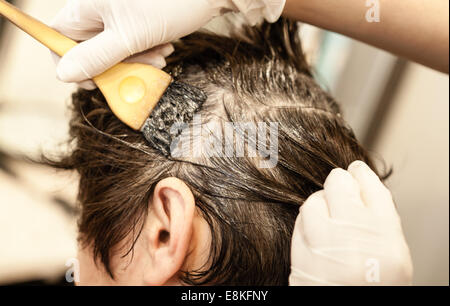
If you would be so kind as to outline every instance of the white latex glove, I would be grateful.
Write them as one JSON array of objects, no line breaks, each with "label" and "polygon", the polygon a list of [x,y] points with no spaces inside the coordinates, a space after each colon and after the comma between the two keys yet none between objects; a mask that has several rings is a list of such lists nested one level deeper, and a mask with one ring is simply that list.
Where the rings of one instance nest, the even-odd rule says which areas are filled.
[{"label": "white latex glove", "polygon": [[289,281],[292,286],[312,285],[410,285],[412,281],[412,262],[408,246],[404,237],[399,216],[394,205],[390,191],[383,184],[377,176],[365,163],[359,161],[352,164],[347,171],[340,169],[333,170],[327,179],[323,190],[311,196],[301,208],[296,223],[292,243],[292,269]]},{"label": "white latex glove", "polygon": [[160,45],[160,47],[133,60],[155,65],[160,68],[165,66],[165,57],[174,50],[168,43],[192,33],[204,26],[213,18],[229,11],[242,12],[250,23],[254,23],[259,19],[266,18],[269,22],[274,22],[280,17],[286,0],[70,0],[64,9],[57,15],[52,24],[53,28],[65,35],[78,41],[84,41],[70,51],[62,58],[57,67],[57,75],[60,80],[67,82],[81,82],[92,78],[118,63],[131,56],[151,49]]}]

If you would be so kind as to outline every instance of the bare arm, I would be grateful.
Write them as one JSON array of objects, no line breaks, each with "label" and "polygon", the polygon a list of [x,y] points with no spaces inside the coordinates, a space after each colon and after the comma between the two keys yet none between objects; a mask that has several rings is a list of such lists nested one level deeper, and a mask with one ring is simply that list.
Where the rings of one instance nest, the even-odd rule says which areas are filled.
[{"label": "bare arm", "polygon": [[404,57],[445,73],[449,73],[449,0],[403,0],[399,1],[388,0],[368,1],[368,3],[378,2],[380,11],[380,22],[367,22],[366,15],[371,8],[376,9],[373,5],[366,6],[366,0],[287,0],[283,16],[294,19],[345,35]]}]

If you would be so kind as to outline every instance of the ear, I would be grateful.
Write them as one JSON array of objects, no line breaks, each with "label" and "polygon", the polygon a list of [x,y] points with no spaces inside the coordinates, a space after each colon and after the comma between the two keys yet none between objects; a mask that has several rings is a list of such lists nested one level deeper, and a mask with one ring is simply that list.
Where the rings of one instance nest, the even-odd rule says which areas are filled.
[{"label": "ear", "polygon": [[195,210],[195,199],[189,187],[182,181],[176,178],[168,178],[159,182],[155,188],[153,195],[150,201],[148,220],[147,218],[148,229],[146,239],[147,250],[150,256],[149,265],[145,270],[144,275],[146,284],[151,285],[165,285],[173,283],[177,281],[179,272],[182,268],[189,251],[193,228],[193,221]]}]

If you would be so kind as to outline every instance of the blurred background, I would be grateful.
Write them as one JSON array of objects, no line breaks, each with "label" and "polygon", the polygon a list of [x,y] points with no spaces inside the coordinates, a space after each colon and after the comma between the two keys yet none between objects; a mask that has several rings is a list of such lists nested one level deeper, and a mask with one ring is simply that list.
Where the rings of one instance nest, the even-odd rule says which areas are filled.
[{"label": "blurred background", "polygon": [[[317,78],[342,105],[345,117],[367,148],[393,168],[394,173],[387,183],[393,193],[402,219],[405,232],[412,253],[415,270],[414,285],[449,285],[449,81],[448,76],[339,35],[308,26],[303,26],[302,36],[309,61],[316,71]],[[74,207],[77,189],[77,176],[71,173],[63,173],[27,162],[26,157],[39,157],[41,153],[54,154],[66,149],[63,142],[67,139],[70,95],[75,87],[56,81],[54,65],[47,50],[25,34],[0,19],[0,285],[15,284],[62,284],[67,262],[76,255],[76,211]],[[12,2],[30,14],[47,23],[64,4],[64,0],[17,0]],[[221,29],[220,21],[216,21],[210,28]]]}]

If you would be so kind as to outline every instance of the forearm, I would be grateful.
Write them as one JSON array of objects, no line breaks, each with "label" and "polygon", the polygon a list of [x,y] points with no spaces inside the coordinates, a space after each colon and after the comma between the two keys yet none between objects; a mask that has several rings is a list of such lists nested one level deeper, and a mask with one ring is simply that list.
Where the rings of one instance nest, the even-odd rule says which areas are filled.
[{"label": "forearm", "polygon": [[289,18],[294,19],[345,35],[361,41],[386,50],[420,63],[443,72],[449,73],[449,0],[413,0],[403,1],[379,0],[380,16],[380,22],[368,22],[366,18],[367,11],[372,7],[366,6],[366,0],[287,0],[283,15]]}]

